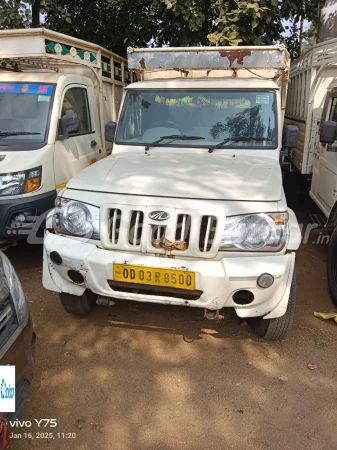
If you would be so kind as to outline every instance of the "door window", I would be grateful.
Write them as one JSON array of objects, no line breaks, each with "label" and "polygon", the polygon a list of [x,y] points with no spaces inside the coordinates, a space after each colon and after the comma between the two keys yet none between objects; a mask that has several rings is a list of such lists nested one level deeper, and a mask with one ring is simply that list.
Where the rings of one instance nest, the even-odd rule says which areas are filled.
[{"label": "door window", "polygon": [[333,97],[335,98],[332,98],[331,108],[329,118],[330,121],[334,121],[337,122],[337,97]]},{"label": "door window", "polygon": [[68,114],[76,113],[79,119],[79,128],[78,132],[69,134],[72,136],[84,134],[92,132],[92,128],[91,123],[89,106],[87,92],[85,88],[75,87],[67,90],[64,97],[61,114],[61,117]]}]

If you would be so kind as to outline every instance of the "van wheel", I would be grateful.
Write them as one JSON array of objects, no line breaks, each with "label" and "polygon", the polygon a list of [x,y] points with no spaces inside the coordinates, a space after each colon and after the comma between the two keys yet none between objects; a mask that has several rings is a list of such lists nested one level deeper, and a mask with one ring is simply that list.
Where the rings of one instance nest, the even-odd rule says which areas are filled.
[{"label": "van wheel", "polygon": [[330,293],[333,302],[337,307],[337,228],[335,228],[331,236],[328,247],[327,273],[328,284]]},{"label": "van wheel", "polygon": [[72,314],[79,315],[86,315],[90,313],[95,305],[95,301],[96,297],[90,290],[86,290],[81,296],[76,296],[71,294],[65,293],[59,293],[60,300],[65,311]]},{"label": "van wheel", "polygon": [[263,319],[263,317],[252,318],[252,323],[255,329],[259,335],[263,338],[267,340],[280,340],[285,338],[291,330],[295,314],[297,301],[297,289],[296,270],[294,269],[292,281],[290,290],[290,294],[287,308],[286,313],[281,317],[273,319]]}]

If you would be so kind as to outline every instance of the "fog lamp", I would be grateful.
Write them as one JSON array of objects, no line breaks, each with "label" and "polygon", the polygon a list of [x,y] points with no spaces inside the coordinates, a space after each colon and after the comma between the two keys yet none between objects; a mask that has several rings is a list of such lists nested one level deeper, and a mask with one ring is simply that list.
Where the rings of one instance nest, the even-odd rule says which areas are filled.
[{"label": "fog lamp", "polygon": [[259,287],[263,288],[267,288],[271,286],[272,285],[274,281],[274,277],[270,274],[266,273],[264,273],[257,279],[257,283]]}]

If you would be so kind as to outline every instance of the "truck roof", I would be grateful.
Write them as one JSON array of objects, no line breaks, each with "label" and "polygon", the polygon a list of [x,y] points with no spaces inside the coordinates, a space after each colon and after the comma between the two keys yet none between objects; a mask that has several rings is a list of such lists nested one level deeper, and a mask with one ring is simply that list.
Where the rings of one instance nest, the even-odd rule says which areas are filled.
[{"label": "truck roof", "polygon": [[92,75],[104,81],[123,86],[131,80],[131,75],[127,67],[127,60],[98,45],[69,36],[43,28],[32,29],[0,30],[0,57],[1,69],[11,71],[34,72],[44,71],[60,73],[61,72],[79,73],[88,76]]},{"label": "truck roof", "polygon": [[289,54],[284,45],[279,45],[275,46],[234,46],[202,47],[179,47],[147,48],[128,48],[128,64],[130,68],[142,71],[149,70],[178,69],[186,71],[193,69],[274,69],[288,70],[290,63]]},{"label": "truck roof", "polygon": [[5,82],[11,81],[24,82],[32,82],[57,83],[59,78],[65,75],[64,73],[37,72],[33,73],[21,72],[6,72],[8,71],[0,72],[0,81]]},{"label": "truck roof", "polygon": [[255,89],[280,89],[280,86],[274,80],[263,80],[246,78],[234,79],[229,77],[224,79],[209,79],[205,78],[201,79],[191,79],[191,78],[167,80],[159,80],[141,81],[133,83],[127,86],[127,89],[194,89],[192,88],[201,89]]}]

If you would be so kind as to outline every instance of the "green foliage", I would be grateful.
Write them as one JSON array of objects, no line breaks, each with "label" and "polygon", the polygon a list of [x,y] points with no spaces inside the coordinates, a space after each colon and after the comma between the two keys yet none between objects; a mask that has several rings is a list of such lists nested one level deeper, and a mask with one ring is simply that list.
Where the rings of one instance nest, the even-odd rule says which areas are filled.
[{"label": "green foliage", "polygon": [[[299,27],[301,18],[310,21],[317,35],[320,23],[319,12],[325,0],[136,0],[62,0],[26,0],[0,0],[0,28],[9,28],[33,26],[39,26],[40,14],[45,14],[46,25],[54,30],[96,43],[125,56],[127,46],[160,46],[164,45],[179,46],[212,45],[261,45],[284,41],[293,57],[299,56],[301,42]],[[308,45],[308,39],[304,36],[303,44]],[[289,23],[285,28],[284,19]],[[281,37],[286,30],[286,37]]]},{"label": "green foliage", "polygon": [[310,26],[302,35],[302,39],[303,39],[301,48],[301,52],[302,54],[309,50],[312,46],[316,44],[318,37],[318,30],[312,22]]},{"label": "green foliage", "polygon": [[15,28],[21,28],[29,26],[31,21],[31,12],[29,6],[26,2],[19,0],[0,0],[0,29]]},{"label": "green foliage", "polygon": [[129,45],[139,46],[146,46],[149,41],[155,36],[160,33],[160,28],[157,17],[151,13],[152,2],[147,0],[138,0],[135,2],[128,0],[97,0],[93,2],[90,0],[59,0],[58,4],[62,12],[67,14],[71,21],[64,20],[59,13],[55,13],[55,11],[48,11],[46,18],[46,26],[54,30],[96,43],[117,53],[126,56],[126,50]]},{"label": "green foliage", "polygon": [[24,1],[20,0],[0,0],[0,29],[27,28],[31,26],[36,27],[40,27],[40,14],[44,14],[51,13],[58,16],[63,20],[65,20],[71,23],[71,19],[67,12],[63,11],[61,5],[53,0],[28,0]]}]

